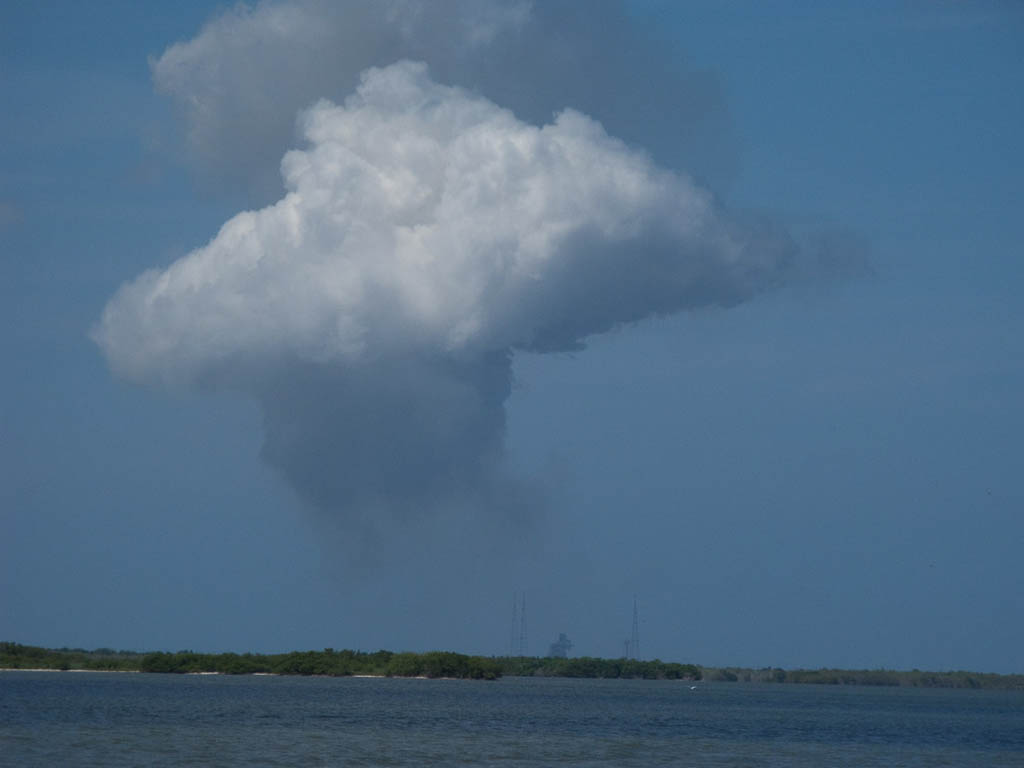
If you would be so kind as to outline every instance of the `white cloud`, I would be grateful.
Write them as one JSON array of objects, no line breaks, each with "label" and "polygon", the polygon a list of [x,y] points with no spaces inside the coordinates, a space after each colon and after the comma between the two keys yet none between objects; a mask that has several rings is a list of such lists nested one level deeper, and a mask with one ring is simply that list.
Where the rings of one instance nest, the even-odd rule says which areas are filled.
[{"label": "white cloud", "polygon": [[470,55],[505,31],[518,29],[530,16],[530,3],[519,0],[294,0],[289,2],[274,0],[251,7],[240,3],[207,23],[195,38],[174,44],[151,62],[154,84],[177,103],[186,121],[187,143],[201,173],[265,192],[276,185],[276,164],[282,151],[293,143],[294,118],[298,110],[323,97],[343,98],[356,86],[359,73],[370,65],[386,65],[404,57],[429,55],[438,61],[453,61]]},{"label": "white cloud", "polygon": [[287,193],[276,204],[232,217],[211,241],[162,271],[153,271],[122,287],[106,308],[93,336],[118,374],[147,384],[228,388],[258,397],[266,415],[265,455],[307,498],[324,507],[383,508],[396,515],[429,499],[472,498],[506,482],[500,463],[512,355],[517,349],[561,350],[579,347],[588,336],[649,315],[708,305],[736,303],[771,285],[785,268],[789,254],[786,238],[752,237],[724,217],[708,193],[606,134],[599,123],[568,109],[544,127],[530,125],[482,97],[432,82],[424,65],[406,61],[364,73],[358,91],[341,106],[321,100],[300,118],[307,146],[287,153],[280,165]]},{"label": "white cloud", "polygon": [[510,0],[272,0],[250,7],[238,5],[209,21],[194,38],[174,44],[151,62],[156,88],[169,97],[183,119],[188,153],[203,180],[259,206],[277,197],[279,157],[296,142],[295,115],[322,97],[342,102],[358,85],[360,73],[372,66],[382,67],[404,59],[426,61],[438,81],[461,86],[514,110],[520,118],[539,124],[549,121],[555,112],[570,106],[597,118],[613,133],[654,153],[662,163],[694,169],[704,177],[727,165],[729,126],[714,76],[689,70],[676,49],[637,26],[622,1],[588,3],[585,14],[575,2]]},{"label": "white cloud", "polygon": [[140,380],[192,381],[228,377],[242,362],[246,371],[259,370],[265,361],[282,359],[361,365],[374,357],[427,349],[433,354],[468,355],[504,348],[570,348],[590,335],[655,312],[740,300],[770,281],[781,266],[779,249],[752,246],[719,215],[709,195],[682,176],[655,167],[646,157],[608,136],[599,124],[570,109],[544,127],[529,126],[489,101],[431,81],[423,64],[403,62],[365,73],[357,93],[342,106],[320,101],[301,118],[308,148],[288,152],[281,164],[287,195],[273,206],[233,217],[210,243],[160,273],[149,273],[121,290],[105,311],[96,335],[117,371]]}]

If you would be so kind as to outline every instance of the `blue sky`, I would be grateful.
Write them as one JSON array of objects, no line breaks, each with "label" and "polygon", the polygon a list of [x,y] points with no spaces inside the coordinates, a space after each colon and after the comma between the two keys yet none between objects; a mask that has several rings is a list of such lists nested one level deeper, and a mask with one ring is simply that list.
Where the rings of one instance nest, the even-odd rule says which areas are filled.
[{"label": "blue sky", "polygon": [[[0,378],[0,638],[48,646],[275,651],[326,646],[504,653],[508,646],[512,592],[527,591],[530,651],[541,653],[564,631],[582,655],[620,654],[638,595],[643,656],[711,665],[880,667],[1021,672],[1024,496],[1019,484],[1024,382],[1020,194],[1024,11],[1015,3],[900,2],[843,4],[640,3],[583,14],[580,5],[536,4],[529,21],[509,21],[475,50],[455,6],[399,44],[384,33],[330,69],[278,45],[264,50],[240,33],[191,50],[200,62],[220,62],[223,82],[198,66],[179,81],[155,74],[168,47],[196,37],[226,6],[191,2],[172,9],[111,2],[89,10],[76,3],[7,3],[0,13],[0,309],[6,375]],[[276,399],[228,366],[214,371],[227,385],[165,388],[152,378],[117,375],[90,336],[119,287],[211,243],[224,221],[282,198],[276,165],[286,150],[301,146],[288,98],[344,100],[362,69],[418,52],[429,59],[431,83],[461,85],[527,124],[548,122],[554,109],[577,108],[660,168],[691,175],[717,199],[721,221],[765,220],[801,245],[795,268],[722,308],[683,305],[585,338],[585,349],[541,351],[515,340],[498,479],[470,489],[481,501],[452,513],[438,494],[410,481],[386,522],[359,527],[352,512],[313,492],[301,460],[344,470],[357,455],[344,434],[274,464],[272,403],[307,426],[321,413],[305,399]],[[329,30],[372,24],[313,4],[302,5]],[[210,97],[217,122],[199,123],[186,104],[198,92]],[[598,284],[576,307],[585,315],[606,309]],[[422,434],[396,420],[396,441],[421,447]],[[466,44],[465,58],[436,50]]]}]

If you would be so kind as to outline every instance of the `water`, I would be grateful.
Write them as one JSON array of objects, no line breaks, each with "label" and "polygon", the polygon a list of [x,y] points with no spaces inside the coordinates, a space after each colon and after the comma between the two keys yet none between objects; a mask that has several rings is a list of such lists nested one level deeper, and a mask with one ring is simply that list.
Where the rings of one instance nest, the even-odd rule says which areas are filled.
[{"label": "water", "polygon": [[143,674],[1,672],[0,677],[0,766],[399,766],[498,765],[510,768],[549,766],[1024,766],[1024,691],[971,691],[783,685],[700,684],[695,691],[680,681],[505,679],[495,683],[445,680],[147,675]]}]

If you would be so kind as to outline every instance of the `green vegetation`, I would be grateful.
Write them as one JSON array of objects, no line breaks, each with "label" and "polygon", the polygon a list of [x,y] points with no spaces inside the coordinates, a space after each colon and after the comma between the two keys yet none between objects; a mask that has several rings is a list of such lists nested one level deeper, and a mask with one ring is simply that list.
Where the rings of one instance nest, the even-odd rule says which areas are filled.
[{"label": "green vegetation", "polygon": [[197,672],[217,672],[227,674],[243,674],[262,673],[288,675],[314,675],[337,676],[368,675],[392,677],[411,677],[481,679],[493,680],[500,676],[500,670],[493,660],[481,657],[446,652],[410,653],[394,653],[382,650],[371,654],[348,650],[336,651],[329,648],[322,651],[312,651],[265,655],[251,654],[201,654],[185,651],[174,653],[150,653],[142,657],[139,671],[180,673]]},{"label": "green vegetation", "polygon": [[502,674],[510,676],[537,676],[583,678],[664,679],[684,679],[701,680],[701,668],[691,664],[668,663],[659,661],[642,661],[622,658],[618,659],[607,659],[588,657],[560,658],[554,657],[543,658],[530,657],[503,657],[495,660],[501,665]]},{"label": "green vegetation", "polygon": [[101,648],[90,651],[76,648],[47,649],[0,641],[0,669],[28,669],[130,671],[162,673],[192,673],[310,675],[452,678],[494,680],[503,676],[668,680],[703,680],[717,682],[893,686],[938,688],[993,689],[1024,689],[1024,675],[1005,675],[959,671],[935,672],[920,671],[819,669],[815,670],[768,668],[701,668],[692,664],[597,658],[480,657],[448,652],[398,653],[382,650],[372,653],[334,649],[276,654],[206,654],[189,651],[142,653]]},{"label": "green vegetation", "polygon": [[382,650],[374,653],[331,649],[281,654],[206,654],[189,651],[145,653],[117,652],[105,649],[90,652],[79,649],[51,650],[5,642],[0,644],[0,668],[25,669],[71,669],[133,671],[161,673],[196,673],[314,675],[339,676],[366,675],[397,677],[453,678],[494,680],[501,676],[500,667],[494,659],[447,652],[409,653],[394,653]]},{"label": "green vegetation", "polygon": [[207,654],[190,651],[141,653],[103,649],[92,651],[69,649],[52,650],[10,643],[0,643],[0,668],[27,669],[72,669],[132,671],[159,673],[193,673],[311,675],[338,676],[367,675],[394,677],[456,678],[494,680],[504,675],[591,678],[674,679],[700,679],[700,669],[693,665],[621,659],[512,657],[490,658],[448,652],[398,653],[383,650],[372,653],[330,649],[280,654]]},{"label": "green vegetation", "polygon": [[703,673],[708,681],[837,685],[856,685],[902,687],[989,689],[1024,689],[1024,675],[1003,675],[962,671],[930,672],[918,670],[902,671],[880,669],[865,670],[820,669],[816,670],[769,668],[758,669],[740,668],[706,668]]},{"label": "green vegetation", "polygon": [[130,651],[117,651],[107,648],[102,648],[91,651],[75,648],[47,649],[7,642],[0,642],[0,668],[15,669],[75,669],[105,671],[138,671],[141,654]]}]

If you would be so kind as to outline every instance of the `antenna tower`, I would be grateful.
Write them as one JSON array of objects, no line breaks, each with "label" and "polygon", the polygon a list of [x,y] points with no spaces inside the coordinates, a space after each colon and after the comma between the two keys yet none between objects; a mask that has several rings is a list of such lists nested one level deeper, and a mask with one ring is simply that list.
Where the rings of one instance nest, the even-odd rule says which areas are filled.
[{"label": "antenna tower", "polygon": [[516,656],[518,648],[517,641],[518,619],[518,605],[519,597],[518,592],[514,591],[513,595],[512,614],[512,621],[510,630],[509,647],[510,656]]},{"label": "antenna tower", "polygon": [[512,613],[512,621],[510,630],[509,647],[511,656],[525,656],[527,651],[526,595],[515,590],[513,594]]},{"label": "antenna tower", "polygon": [[524,591],[521,596],[520,617],[519,656],[526,656],[528,647],[527,638],[526,596]]},{"label": "antenna tower", "polygon": [[634,593],[633,615],[632,622],[632,631],[629,646],[630,654],[633,659],[640,659],[639,627],[637,598]]}]

